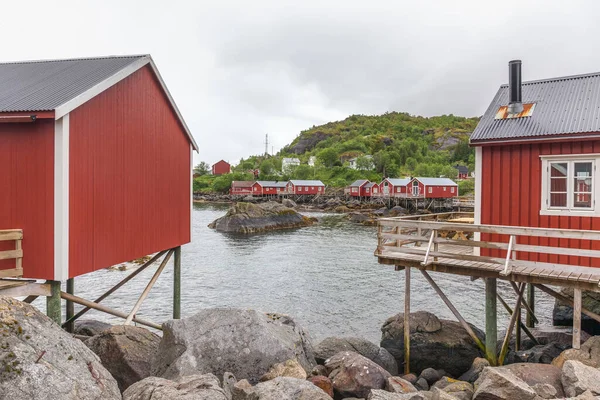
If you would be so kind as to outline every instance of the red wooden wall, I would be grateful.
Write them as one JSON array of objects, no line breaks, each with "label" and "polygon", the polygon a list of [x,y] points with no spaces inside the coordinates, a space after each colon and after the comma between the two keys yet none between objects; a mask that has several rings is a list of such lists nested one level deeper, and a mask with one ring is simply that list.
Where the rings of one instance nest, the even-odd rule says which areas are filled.
[{"label": "red wooden wall", "polygon": [[[22,244],[24,257],[23,262],[24,276],[28,278],[53,279],[54,275],[54,146],[54,119],[39,119],[31,123],[8,123],[0,124],[0,229],[23,229],[24,237]],[[16,267],[14,260],[0,261],[0,269],[8,269]],[[14,249],[13,241],[0,244],[0,250]]]},{"label": "red wooden wall", "polygon": [[138,71],[70,113],[70,218],[69,277],[76,276],[189,242],[190,238],[190,184],[191,174],[189,141],[150,67],[144,67]]},{"label": "red wooden wall", "polygon": [[[600,230],[600,217],[545,216],[540,215],[541,203],[541,184],[542,176],[540,155],[600,153],[600,141],[579,141],[575,142],[536,143],[482,147],[482,170],[481,223],[485,224],[590,230]],[[600,259],[585,257],[574,257],[522,252],[517,254],[518,259],[566,264],[600,267]],[[518,237],[517,241],[522,244],[545,245],[589,249],[600,249],[597,243],[570,239],[526,238]],[[482,249],[481,254],[497,257],[505,257],[507,252]],[[482,235],[482,240],[488,240],[508,242],[508,238],[497,235]]]},{"label": "red wooden wall", "polygon": [[[457,186],[431,186],[427,186],[425,190],[425,198],[451,198],[457,196],[458,188]],[[454,193],[450,192],[452,187],[454,188]],[[429,193],[429,188],[431,187],[432,193]],[[444,187],[447,189],[444,191]]]},{"label": "red wooden wall", "polygon": [[212,174],[214,175],[218,175],[227,174],[231,172],[231,168],[230,164],[222,160],[213,165],[212,168]]}]

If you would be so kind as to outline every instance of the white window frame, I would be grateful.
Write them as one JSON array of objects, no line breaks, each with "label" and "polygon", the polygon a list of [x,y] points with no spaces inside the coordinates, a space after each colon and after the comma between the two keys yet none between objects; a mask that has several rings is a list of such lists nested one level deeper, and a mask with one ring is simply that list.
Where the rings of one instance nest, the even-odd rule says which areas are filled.
[{"label": "white window frame", "polygon": [[428,189],[428,193],[431,194],[432,194],[432,186],[429,186]]},{"label": "white window frame", "polygon": [[451,193],[454,193],[454,187],[451,187]]},{"label": "white window frame", "polygon": [[[600,162],[600,154],[579,154],[575,155],[562,155],[540,156],[542,163],[541,202],[540,215],[582,216],[600,216],[600,207],[596,207],[596,198],[600,197],[598,172],[596,167]],[[579,163],[582,162],[592,162],[592,208],[585,208],[573,207],[573,199],[574,195],[572,171],[574,163]],[[567,182],[567,207],[550,207],[550,200],[549,196],[550,184],[550,163],[559,163],[557,162],[568,163]]]}]

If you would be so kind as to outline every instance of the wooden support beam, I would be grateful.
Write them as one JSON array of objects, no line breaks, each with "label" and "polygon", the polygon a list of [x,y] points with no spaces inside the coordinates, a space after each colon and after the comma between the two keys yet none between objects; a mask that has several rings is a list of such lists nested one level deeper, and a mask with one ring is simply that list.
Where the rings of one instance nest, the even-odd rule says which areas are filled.
[{"label": "wooden support beam", "polygon": [[573,343],[572,347],[575,349],[580,349],[581,343],[581,322],[582,300],[582,293],[581,289],[575,288],[574,291],[574,296],[573,319],[573,326],[572,335]]},{"label": "wooden support beam", "polygon": [[31,296],[27,296],[23,301],[24,302],[30,304],[36,299],[40,296],[37,295],[29,295]]},{"label": "wooden support beam", "polygon": [[[121,281],[106,292],[96,299],[93,303],[99,303],[117,290],[124,285],[129,281],[142,272],[159,258],[167,252],[166,250],[158,253],[149,260],[139,268],[126,277]],[[67,321],[63,325],[63,329],[68,323],[73,322],[79,318],[91,309],[90,307],[86,307],[80,311],[72,317],[67,319]]]},{"label": "wooden support beam", "polygon": [[[128,317],[128,314],[115,310],[103,305],[95,303],[73,295],[64,292],[60,292],[60,297],[73,302],[87,307],[93,309],[113,315],[125,319]],[[134,316],[133,321],[146,326],[160,330],[162,330],[162,326],[158,324],[142,319],[135,317]]]},{"label": "wooden support beam", "polygon": [[[519,321],[521,328],[526,334],[534,343],[535,345],[539,345],[540,343],[539,342],[523,322]],[[509,315],[512,316],[513,311],[512,309],[500,295],[498,293],[497,297],[498,299],[504,307]]]},{"label": "wooden support beam", "polygon": [[173,277],[174,275],[173,296],[173,319],[181,319],[181,246],[179,246],[174,249],[174,270]]},{"label": "wooden support beam", "polygon": [[138,311],[147,296],[158,278],[164,269],[174,251],[173,249],[168,251],[159,267],[153,276],[136,303],[124,322],[124,325],[129,325]]},{"label": "wooden support beam", "polygon": [[531,284],[527,284],[527,301],[523,304],[525,304],[527,309],[526,320],[526,326],[530,328],[534,328],[536,323],[540,323],[535,316],[535,287]]},{"label": "wooden support beam", "polygon": [[[539,284],[534,284],[534,286],[555,298],[561,302],[570,306],[574,308],[574,302],[570,299],[551,289],[543,285]],[[581,313],[593,319],[598,322],[600,322],[600,315],[592,312],[582,307],[581,308]]]},{"label": "wooden support beam", "polygon": [[410,324],[409,320],[410,314],[410,268],[405,268],[405,285],[404,308],[404,373],[409,375],[410,371]]},{"label": "wooden support beam", "polygon": [[[503,365],[508,349],[511,334],[517,320],[518,312],[513,312],[511,317],[510,322],[505,335],[498,361],[498,365]],[[519,292],[516,303],[515,308],[516,309],[520,308],[525,288],[525,283],[521,283],[519,288]]]},{"label": "wooden support beam", "polygon": [[[522,301],[522,305],[527,311],[527,316],[531,315],[533,322],[538,323],[539,323],[539,321],[535,315],[534,313],[534,309],[530,307],[530,306],[526,301]],[[514,281],[509,281],[515,292],[518,296],[519,290],[519,289],[517,285]],[[532,284],[528,284],[528,295],[529,293],[529,287]],[[535,289],[531,288],[532,292]]]},{"label": "wooden support beam", "polygon": [[496,351],[497,341],[497,304],[496,300],[497,296],[497,282],[496,278],[485,278],[485,296],[486,300],[485,309],[485,320],[486,342],[485,350],[486,358],[491,366],[497,366],[497,355]]},{"label": "wooden support beam", "polygon": [[61,281],[47,281],[50,287],[50,296],[46,297],[47,311],[47,316],[51,319],[56,323],[60,325],[62,321],[61,308],[61,300],[60,296],[61,290]]},{"label": "wooden support beam", "polygon": [[448,298],[439,287],[433,280],[427,271],[421,269],[420,271],[439,296],[444,302],[455,316],[463,327],[471,337],[476,344],[481,350],[485,355],[486,351],[486,347],[479,338],[474,332],[471,327],[454,306]]},{"label": "wooden support beam", "polygon": [[[68,299],[66,302],[66,319],[68,320],[74,316],[74,303]],[[74,295],[74,289],[75,291],[74,282],[74,278],[67,279],[67,293]],[[74,329],[74,321],[69,322],[65,324],[65,328],[68,333],[73,333]]]}]

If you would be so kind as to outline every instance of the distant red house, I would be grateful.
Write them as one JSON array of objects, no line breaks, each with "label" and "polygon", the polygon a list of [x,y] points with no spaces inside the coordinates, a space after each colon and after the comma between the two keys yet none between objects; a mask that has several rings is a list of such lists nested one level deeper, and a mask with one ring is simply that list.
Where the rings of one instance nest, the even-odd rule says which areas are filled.
[{"label": "distant red house", "polygon": [[255,182],[251,181],[233,181],[231,185],[230,192],[231,195],[252,195],[252,188]]},{"label": "distant red house", "polygon": [[319,180],[290,180],[287,184],[287,190],[288,194],[308,195],[312,195],[321,194],[325,193],[325,185]]},{"label": "distant red house", "polygon": [[[351,184],[345,189],[345,193],[350,196],[353,197],[364,197],[366,192],[365,193],[365,188],[370,182],[367,180],[357,180]],[[369,188],[369,195],[370,193],[370,186]]]},{"label": "distant red house", "polygon": [[280,195],[286,193],[287,182],[283,181],[256,181],[253,185],[252,190],[252,194],[255,196],[276,195]]},{"label": "distant red house", "polygon": [[216,163],[212,165],[212,175],[218,175],[229,174],[231,171],[231,165],[225,161],[221,160]]},{"label": "distant red house", "polygon": [[406,185],[405,192],[405,197],[410,198],[414,198],[437,199],[458,197],[458,186],[455,182],[448,178],[415,177]]},{"label": "distant red house", "polygon": [[454,167],[457,171],[457,178],[460,179],[468,179],[469,177],[469,172],[467,167],[466,166],[456,165]]}]

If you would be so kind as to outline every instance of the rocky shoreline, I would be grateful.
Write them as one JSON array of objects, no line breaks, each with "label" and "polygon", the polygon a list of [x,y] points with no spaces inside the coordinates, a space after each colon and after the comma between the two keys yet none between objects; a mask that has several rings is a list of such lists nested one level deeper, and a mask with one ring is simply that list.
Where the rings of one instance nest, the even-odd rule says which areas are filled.
[{"label": "rocky shoreline", "polygon": [[[433,314],[421,312],[411,314],[411,373],[403,375],[403,313],[392,316],[383,325],[380,345],[355,337],[329,337],[315,345],[307,332],[291,316],[245,309],[205,309],[190,318],[164,322],[162,337],[143,328],[132,326],[113,326],[95,321],[77,321],[75,336],[67,333],[32,306],[7,297],[0,298],[0,399],[53,399],[196,400],[358,400],[459,400],[516,399],[533,400],[567,398],[578,399],[593,399],[600,394],[600,336],[589,337],[579,350],[569,349],[570,334],[566,329],[549,335],[535,331],[541,344],[518,352],[511,350],[510,365],[491,367],[457,322],[439,319]],[[549,345],[561,350],[554,356],[523,360],[523,354],[535,352],[550,355]]]}]

